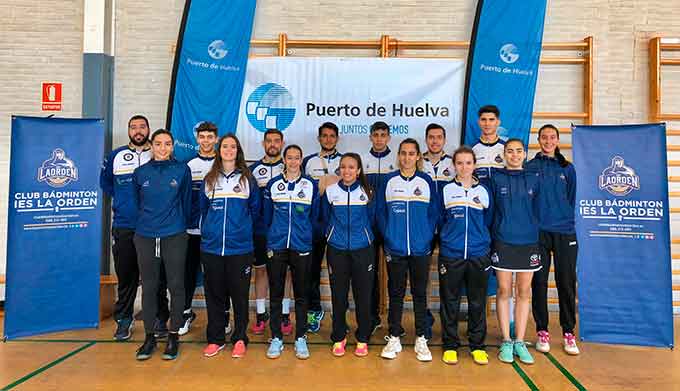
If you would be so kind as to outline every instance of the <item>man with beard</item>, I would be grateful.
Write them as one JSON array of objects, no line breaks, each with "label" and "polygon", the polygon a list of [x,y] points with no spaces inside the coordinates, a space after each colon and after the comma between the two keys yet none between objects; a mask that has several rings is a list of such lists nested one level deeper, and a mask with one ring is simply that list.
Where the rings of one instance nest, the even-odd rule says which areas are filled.
[{"label": "man with beard", "polygon": [[[325,122],[318,128],[318,141],[322,151],[308,156],[303,160],[302,168],[305,175],[310,176],[318,185],[320,196],[324,194],[326,187],[339,181],[339,165],[342,155],[336,149],[339,136],[339,129],[333,122]],[[320,273],[326,247],[326,240],[323,225],[320,221],[313,226],[313,239],[312,262],[310,282],[308,289],[308,319],[309,331],[315,333],[319,331],[321,321],[325,314],[320,302]]]},{"label": "man with beard", "polygon": [[[265,304],[268,293],[268,281],[266,268],[267,260],[267,233],[268,229],[260,212],[253,229],[255,281],[256,307],[256,321],[252,327],[252,333],[259,335],[264,333],[269,316],[266,310]],[[282,131],[276,129],[268,129],[264,134],[264,138],[262,144],[265,152],[265,156],[250,166],[250,170],[260,189],[264,188],[270,180],[279,175],[283,169],[283,161],[281,157],[281,152],[284,144]],[[290,298],[286,297],[283,302],[282,332],[287,336],[292,330],[289,315]],[[260,192],[260,198],[264,192]]]},{"label": "man with beard", "polygon": [[114,318],[117,323],[114,339],[118,341],[124,341],[131,337],[133,326],[133,310],[139,279],[139,271],[135,246],[133,242],[137,217],[137,210],[133,199],[135,189],[133,185],[133,173],[136,168],[148,162],[151,158],[149,138],[149,123],[147,118],[141,115],[135,115],[128,121],[128,128],[129,144],[120,147],[112,151],[103,163],[100,174],[100,186],[105,193],[112,197],[113,218],[112,227],[114,265],[118,281],[118,293],[114,311]]}]

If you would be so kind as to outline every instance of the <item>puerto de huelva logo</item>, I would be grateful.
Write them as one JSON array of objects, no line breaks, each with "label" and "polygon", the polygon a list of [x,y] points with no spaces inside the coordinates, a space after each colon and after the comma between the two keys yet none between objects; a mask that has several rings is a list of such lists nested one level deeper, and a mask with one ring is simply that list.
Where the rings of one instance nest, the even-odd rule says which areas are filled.
[{"label": "puerto de huelva logo", "polygon": [[512,64],[516,62],[520,57],[518,48],[512,43],[507,43],[501,47],[499,51],[499,55],[502,61],[508,64]]},{"label": "puerto de huelva logo", "polygon": [[78,170],[73,161],[67,158],[64,150],[57,148],[52,152],[52,156],[48,159],[44,161],[38,170],[37,182],[45,182],[50,186],[57,188],[63,187],[70,183],[78,180]]},{"label": "puerto de huelva logo", "polygon": [[632,168],[626,166],[623,158],[619,156],[614,156],[609,167],[605,168],[599,178],[599,188],[606,191],[615,196],[623,196],[628,195],[631,191],[640,189],[640,181],[639,177]]},{"label": "puerto de huelva logo", "polygon": [[208,49],[208,53],[210,57],[216,60],[220,60],[225,57],[228,53],[228,51],[223,40],[214,40],[209,44]]},{"label": "puerto de huelva logo", "polygon": [[293,122],[296,112],[293,97],[285,87],[275,83],[268,83],[258,86],[250,95],[246,103],[246,114],[249,121],[252,126],[261,132],[265,132],[268,129],[277,129],[283,131]]}]

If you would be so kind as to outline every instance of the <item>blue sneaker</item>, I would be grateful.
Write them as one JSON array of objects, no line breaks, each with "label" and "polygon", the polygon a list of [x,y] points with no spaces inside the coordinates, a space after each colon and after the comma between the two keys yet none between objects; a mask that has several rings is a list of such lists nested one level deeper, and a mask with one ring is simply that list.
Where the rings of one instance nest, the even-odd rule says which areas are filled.
[{"label": "blue sneaker", "polygon": [[266,354],[268,358],[273,359],[279,358],[284,347],[283,346],[283,342],[281,339],[277,338],[272,338],[274,339],[271,339],[269,347]]},{"label": "blue sneaker", "polygon": [[320,329],[320,321],[318,321],[316,316],[316,312],[308,312],[308,317],[307,321],[308,325],[308,331],[312,333],[317,333]]},{"label": "blue sneaker", "polygon": [[503,341],[500,347],[499,351],[498,358],[501,362],[508,363],[513,363],[514,361],[513,350],[514,352],[513,346],[513,342],[511,341]]},{"label": "blue sneaker", "polygon": [[521,341],[515,341],[513,348],[513,354],[517,356],[522,363],[527,364],[534,364],[534,360],[527,348],[525,342]]},{"label": "blue sneaker", "polygon": [[509,327],[510,337],[513,341],[516,338],[515,325],[514,319],[513,321],[511,321]]},{"label": "blue sneaker", "polygon": [[131,318],[124,318],[116,321],[117,323],[117,328],[114,334],[114,339],[117,341],[123,341],[127,340],[131,337],[133,325],[134,325],[134,320]]},{"label": "blue sneaker", "polygon": [[298,359],[304,360],[308,359],[310,355],[308,350],[306,337],[301,337],[296,339],[295,344],[295,354]]},{"label": "blue sneaker", "polygon": [[319,311],[313,311],[314,316],[317,322],[320,323],[323,319],[325,315],[325,311],[322,309]]}]

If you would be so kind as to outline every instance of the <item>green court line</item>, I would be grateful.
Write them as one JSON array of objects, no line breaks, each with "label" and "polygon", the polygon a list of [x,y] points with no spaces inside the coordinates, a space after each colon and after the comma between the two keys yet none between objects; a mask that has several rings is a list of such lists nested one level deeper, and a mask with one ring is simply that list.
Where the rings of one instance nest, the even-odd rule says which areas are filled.
[{"label": "green court line", "polygon": [[90,347],[98,343],[93,341],[86,344],[57,359],[34,371],[21,378],[10,384],[1,389],[0,391],[4,391],[9,390],[21,384],[43,372],[73,356]]},{"label": "green court line", "polygon": [[585,387],[565,368],[561,365],[557,359],[549,353],[544,353],[549,360],[579,391],[587,391]]},{"label": "green court line", "polygon": [[513,362],[512,365],[515,370],[524,381],[526,383],[530,390],[535,391],[539,391],[539,389],[533,382],[529,377],[521,368],[517,363],[518,362]]}]

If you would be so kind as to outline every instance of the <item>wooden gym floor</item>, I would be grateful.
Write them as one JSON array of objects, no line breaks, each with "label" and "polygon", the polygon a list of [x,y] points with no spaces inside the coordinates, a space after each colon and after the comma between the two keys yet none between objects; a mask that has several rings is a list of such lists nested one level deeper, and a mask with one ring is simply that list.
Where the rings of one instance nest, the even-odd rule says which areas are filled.
[{"label": "wooden gym floor", "polygon": [[[391,390],[651,390],[655,391],[680,390],[680,352],[663,349],[580,343],[581,355],[576,357],[566,356],[555,337],[560,335],[557,314],[551,314],[552,352],[545,355],[532,350],[536,361],[535,365],[503,364],[496,359],[497,347],[489,346],[490,363],[487,367],[473,364],[467,348],[459,349],[459,365],[450,366],[441,362],[440,329],[437,319],[431,349],[434,357],[431,363],[418,363],[412,350],[413,336],[412,312],[405,312],[404,326],[408,333],[403,351],[396,360],[390,361],[379,358],[385,332],[385,326],[372,338],[369,357],[357,358],[352,355],[353,346],[349,345],[348,354],[340,359],[330,355],[329,333],[330,325],[329,313],[325,318],[319,335],[309,334],[310,360],[302,361],[295,358],[290,337],[284,337],[286,343],[282,358],[273,361],[265,357],[268,335],[252,337],[246,357],[236,360],[229,356],[230,347],[216,357],[204,358],[201,353],[204,346],[205,311],[200,311],[190,333],[183,337],[179,358],[173,362],[162,361],[158,349],[151,359],[145,362],[137,362],[134,358],[135,351],[143,338],[141,322],[136,322],[132,342],[116,343],[111,340],[114,327],[112,319],[104,321],[99,329],[58,333],[0,343],[0,386],[4,390],[247,390]],[[499,338],[499,331],[492,313],[487,340],[490,345],[497,345]],[[680,317],[675,319],[675,345],[679,342]],[[529,324],[529,340],[533,341],[533,324]],[[465,335],[465,322],[461,326],[461,335]]]}]

